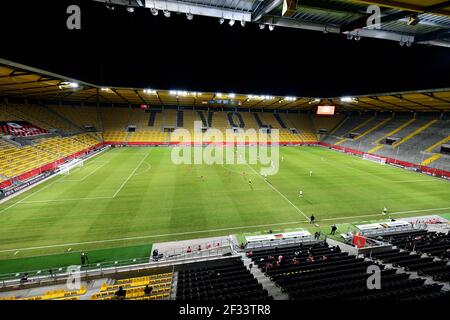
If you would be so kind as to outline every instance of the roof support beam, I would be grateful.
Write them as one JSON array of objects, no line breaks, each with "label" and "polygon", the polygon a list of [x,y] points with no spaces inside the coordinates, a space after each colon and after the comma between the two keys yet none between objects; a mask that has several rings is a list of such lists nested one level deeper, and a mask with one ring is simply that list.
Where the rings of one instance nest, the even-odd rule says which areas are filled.
[{"label": "roof support beam", "polygon": [[415,42],[423,42],[430,41],[441,40],[446,38],[450,38],[450,29],[442,29],[444,30],[439,30],[420,35],[419,35],[414,38]]},{"label": "roof support beam", "polygon": [[442,102],[449,103],[450,103],[450,100],[443,99],[438,97],[436,97],[434,93],[430,92],[431,93],[420,93],[422,94],[429,97],[437,100]]},{"label": "roof support beam", "polygon": [[[398,12],[397,12],[381,17],[381,24],[390,23],[388,22],[396,21],[418,13],[414,11],[407,10]],[[367,26],[367,19],[370,15],[366,15],[342,27],[341,30],[342,33],[348,32],[363,28]],[[445,1],[431,6],[425,7],[419,12],[421,13],[428,13],[436,11],[450,6],[450,1]]]},{"label": "roof support beam", "polygon": [[252,21],[256,22],[258,21],[264,16],[279,6],[283,3],[283,0],[264,0],[264,3],[260,6],[258,8],[252,15]]},{"label": "roof support beam", "polygon": [[395,95],[393,96],[404,101],[419,105],[436,111],[440,111],[440,109],[437,109],[433,107],[417,102],[404,98],[400,93],[399,95]]},{"label": "roof support beam", "polygon": [[367,98],[383,103],[393,106],[403,109],[413,112],[416,112],[416,110],[412,109],[409,108],[404,106],[393,103],[383,100],[376,96],[368,96]]},{"label": "roof support beam", "polygon": [[428,7],[414,4],[408,4],[403,2],[399,2],[388,0],[358,0],[357,2],[368,4],[372,4],[384,7],[400,10],[404,10],[421,13],[426,12],[431,12],[443,15],[449,15],[448,11],[442,10],[450,6],[449,1],[444,1]]}]

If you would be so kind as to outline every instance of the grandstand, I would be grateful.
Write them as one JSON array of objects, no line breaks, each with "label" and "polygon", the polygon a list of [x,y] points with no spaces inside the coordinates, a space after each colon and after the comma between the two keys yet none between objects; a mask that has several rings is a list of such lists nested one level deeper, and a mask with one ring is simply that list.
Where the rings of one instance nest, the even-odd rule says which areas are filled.
[{"label": "grandstand", "polygon": [[[0,58],[0,300],[47,300],[90,301],[102,306],[116,300],[165,301],[180,303],[219,301],[257,301],[258,307],[267,307],[275,300],[318,300],[326,307],[331,299],[354,302],[387,300],[450,301],[450,88],[444,86],[433,89],[411,85],[414,90],[386,92],[392,83],[387,81],[373,90],[352,71],[363,67],[360,62],[342,61],[342,65],[355,64],[346,71],[308,69],[309,60],[297,61],[298,52],[340,56],[338,47],[291,50],[281,59],[273,53],[293,39],[288,32],[287,40],[274,44],[254,39],[262,48],[252,47],[247,64],[257,64],[258,68],[229,68],[228,60],[241,59],[242,47],[219,41],[213,49],[202,41],[194,47],[180,46],[171,64],[188,74],[187,80],[167,69],[168,84],[156,71],[170,63],[154,59],[152,51],[164,53],[165,39],[156,39],[153,50],[141,50],[132,36],[119,46],[111,41],[111,56],[100,62],[98,79],[84,69],[97,69],[87,62],[76,72],[60,74]],[[177,19],[197,27],[197,16],[205,15],[227,28],[237,24],[244,33],[252,23],[258,32],[268,32],[267,40],[280,28],[305,29],[343,37],[350,48],[364,38],[395,41],[407,51],[413,45],[425,50],[449,48],[450,1],[434,0],[428,6],[415,0],[383,1],[337,0],[275,1],[150,1],[96,0],[112,17],[126,12],[133,23],[146,15],[170,24]],[[127,49],[143,67],[110,74],[109,59],[120,69],[116,51]],[[186,51],[204,50],[216,60],[205,73],[197,69]],[[380,28],[369,28],[367,5],[383,6]],[[331,88],[344,78],[346,72],[360,82],[364,90]],[[285,88],[276,88],[281,79],[272,70],[292,71],[295,80]],[[229,86],[216,83],[228,73],[236,77]],[[305,83],[320,79],[320,92],[312,90]],[[332,96],[336,91],[349,92],[351,96]],[[231,56],[221,60],[217,54],[223,51]],[[207,79],[203,84],[194,80],[194,75]],[[237,80],[243,80],[247,88],[237,87]],[[271,57],[277,64],[263,65]],[[405,83],[413,72],[405,72]],[[386,80],[385,70],[378,70]]]}]

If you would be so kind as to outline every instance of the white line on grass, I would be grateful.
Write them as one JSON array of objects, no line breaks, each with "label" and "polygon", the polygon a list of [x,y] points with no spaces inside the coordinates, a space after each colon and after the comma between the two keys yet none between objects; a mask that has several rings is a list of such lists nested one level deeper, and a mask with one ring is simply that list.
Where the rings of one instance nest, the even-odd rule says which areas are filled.
[{"label": "white line on grass", "polygon": [[62,244],[43,246],[26,248],[1,250],[0,253],[3,253],[15,251],[26,251],[42,249],[47,249],[51,248],[71,246],[92,244],[112,242],[126,241],[144,239],[153,238],[174,236],[181,235],[186,235],[200,233],[208,233],[213,232],[234,230],[254,228],[270,227],[274,226],[289,225],[302,223],[303,222],[294,221],[290,222],[271,224],[267,224],[248,226],[233,227],[216,229],[204,230],[193,231],[176,233],[167,234],[153,235],[133,237],[113,239],[101,240],[83,242]]},{"label": "white line on grass", "polygon": [[145,155],[145,156],[138,164],[127,178],[122,184],[116,192],[114,193],[113,197],[114,199],[117,195],[122,189],[129,180],[134,175],[137,170],[141,165],[147,158],[149,156],[150,152]]},{"label": "white line on grass", "polygon": [[270,183],[266,180],[251,167],[250,165],[246,164],[252,171],[256,174],[265,182],[275,191],[280,195],[297,210],[297,212],[303,215],[303,216],[307,219],[305,220],[309,222],[310,220],[306,214],[294,204],[283,194],[276,188]]},{"label": "white line on grass", "polygon": [[[390,215],[394,215],[412,213],[416,213],[434,211],[445,210],[449,210],[450,208],[450,207],[446,207],[442,208],[438,208],[426,209],[417,210],[403,211],[388,213],[388,217]],[[320,219],[320,221],[325,221],[342,220],[355,218],[370,217],[377,216],[381,216],[381,214],[371,214],[367,215],[363,215],[347,217],[338,217],[334,218]],[[382,216],[385,217],[387,216]]]},{"label": "white line on grass", "polygon": [[5,208],[1,210],[0,209],[0,213],[2,213],[7,210],[21,203],[32,196],[48,188],[63,178],[62,176],[61,178],[56,180],[44,187],[30,194],[24,198]]},{"label": "white line on grass", "polygon": [[103,167],[110,162],[106,162],[100,166],[92,171],[92,172],[83,178],[81,179],[65,179],[59,182],[81,182],[83,181],[92,175],[97,171]]},{"label": "white line on grass", "polygon": [[[123,238],[112,239],[91,241],[74,243],[60,244],[44,246],[33,247],[25,248],[20,248],[0,250],[0,254],[1,253],[20,251],[28,251],[33,250],[55,248],[60,247],[82,245],[102,243],[113,242],[136,240],[143,239],[163,237],[169,237],[173,236],[194,234],[201,233],[208,233],[213,232],[234,230],[256,228],[268,227],[277,226],[299,224],[303,224],[306,222],[293,221],[291,222],[271,224],[254,225],[214,229],[193,231],[176,233],[143,236]],[[450,206],[445,208],[435,208],[419,210],[404,211],[391,213],[389,214],[399,214],[412,213],[433,211],[450,209]],[[329,221],[336,220],[349,219],[358,217],[381,216],[381,214],[374,214],[370,215],[356,216],[323,219],[320,221]]]},{"label": "white line on grass", "polygon": [[396,181],[392,181],[392,183],[406,183],[421,182],[437,182],[434,180],[430,180],[432,179],[423,180],[424,179],[420,180],[410,180]]},{"label": "white line on grass", "polygon": [[88,200],[110,199],[113,199],[113,197],[109,196],[107,197],[91,197],[81,198],[63,199],[57,199],[43,200],[39,200],[22,202],[22,204],[42,203],[55,202],[73,201]]}]

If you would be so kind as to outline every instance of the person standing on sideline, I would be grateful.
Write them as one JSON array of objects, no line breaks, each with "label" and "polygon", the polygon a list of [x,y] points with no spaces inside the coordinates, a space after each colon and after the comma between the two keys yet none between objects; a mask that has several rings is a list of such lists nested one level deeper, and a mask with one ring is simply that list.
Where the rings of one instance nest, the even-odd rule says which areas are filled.
[{"label": "person standing on sideline", "polygon": [[314,224],[315,222],[315,216],[312,214],[310,218],[310,224]]},{"label": "person standing on sideline", "polygon": [[84,266],[86,262],[86,257],[84,252],[82,252],[81,255],[80,260],[81,258],[81,265]]},{"label": "person standing on sideline", "polygon": [[334,223],[331,227],[331,233],[329,234],[334,235],[335,235],[335,233],[337,229],[336,223],[335,225]]}]

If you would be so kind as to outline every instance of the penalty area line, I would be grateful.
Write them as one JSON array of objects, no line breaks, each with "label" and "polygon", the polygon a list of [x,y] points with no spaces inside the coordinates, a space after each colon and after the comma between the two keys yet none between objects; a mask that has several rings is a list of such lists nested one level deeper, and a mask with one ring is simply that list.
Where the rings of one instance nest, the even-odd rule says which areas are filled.
[{"label": "penalty area line", "polygon": [[136,172],[138,169],[147,158],[149,156],[150,152],[146,154],[138,164],[127,178],[121,185],[117,191],[116,191],[112,197],[113,198],[115,198],[117,195],[123,188],[126,184]]}]

